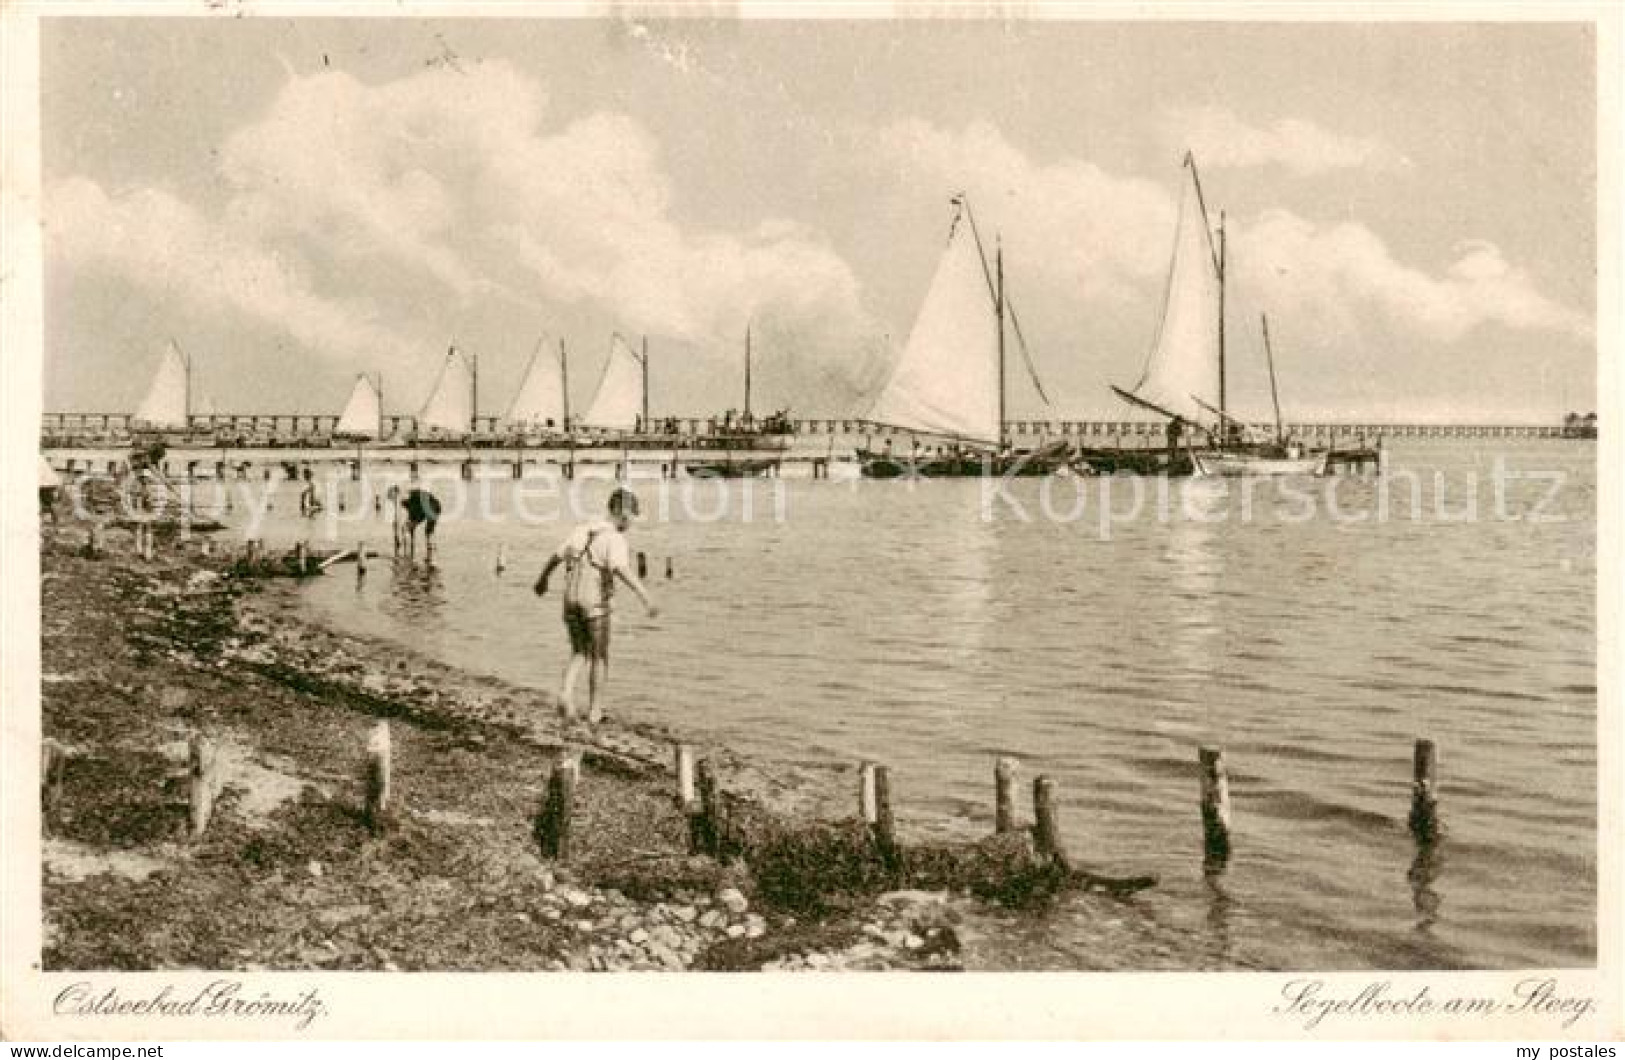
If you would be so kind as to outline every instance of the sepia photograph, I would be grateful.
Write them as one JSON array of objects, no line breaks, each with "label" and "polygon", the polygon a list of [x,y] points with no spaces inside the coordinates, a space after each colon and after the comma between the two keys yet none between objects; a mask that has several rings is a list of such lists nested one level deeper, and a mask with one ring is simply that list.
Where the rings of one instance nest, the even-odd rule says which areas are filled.
[{"label": "sepia photograph", "polygon": [[[1054,1037],[1108,1036],[1127,973],[1145,973],[1120,1015],[1138,1035],[1214,1034],[1227,1004],[1253,1035],[1598,1038],[1619,1036],[1618,446],[1618,11],[1454,6],[1433,17],[1295,17],[1036,5],[792,7],[756,4],[334,8],[213,0],[195,5],[7,8],[7,29],[5,794],[7,1037],[348,1036],[405,1026],[432,1038],[445,990],[611,1000],[610,983],[666,997],[714,1032],[706,990],[793,1010],[835,981],[855,1005],[785,1022],[805,1036],[960,1033],[1008,1000]],[[447,1033],[614,1036],[654,1015],[514,1010]],[[1154,1016],[1160,982],[1210,1017]],[[861,1001],[868,990],[912,999],[890,1025]],[[1092,1010],[1037,1005],[1025,982]]]}]

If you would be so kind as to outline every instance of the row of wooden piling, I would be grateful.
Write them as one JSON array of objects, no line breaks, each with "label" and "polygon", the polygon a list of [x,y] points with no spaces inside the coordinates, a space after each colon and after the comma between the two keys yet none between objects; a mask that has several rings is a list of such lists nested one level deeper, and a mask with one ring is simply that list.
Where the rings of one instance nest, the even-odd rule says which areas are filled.
[{"label": "row of wooden piling", "polygon": [[[676,805],[685,819],[688,853],[724,860],[739,851],[713,760],[697,759],[692,745],[676,744],[673,750]],[[570,858],[575,793],[580,779],[581,751],[561,750],[554,760],[533,826],[541,856],[560,861]],[[1226,764],[1221,749],[1201,746],[1198,751],[1200,804],[1205,869],[1221,872],[1230,857],[1232,814]],[[881,862],[894,868],[901,862],[888,767],[865,761],[858,770],[857,813]],[[388,721],[380,721],[368,732],[365,748],[363,820],[375,834],[388,830],[394,819],[392,796],[392,737]],[[187,760],[189,833],[195,841],[206,833],[220,787],[219,748],[202,733],[189,738]],[[1438,816],[1436,748],[1432,740],[1418,739],[1414,745],[1412,795],[1408,826],[1420,847],[1427,849],[1443,837],[1443,828]],[[1030,835],[1037,859],[1069,873],[1074,869],[1062,838],[1057,783],[1049,775],[1038,775],[1032,785],[1033,819]],[[1016,758],[999,757],[995,764],[995,834],[1019,833],[1016,797],[1020,766]],[[42,740],[41,779],[42,812],[47,823],[58,817],[68,752],[59,742]]]},{"label": "row of wooden piling", "polygon": [[[1201,747],[1198,753],[1200,772],[1200,804],[1205,865],[1212,870],[1222,869],[1230,857],[1232,846],[1232,810],[1226,764],[1222,750],[1214,747]],[[1422,738],[1415,741],[1413,748],[1413,772],[1410,807],[1407,819],[1407,827],[1419,846],[1430,847],[1444,837],[1444,828],[1438,812],[1436,746],[1433,740]]]}]

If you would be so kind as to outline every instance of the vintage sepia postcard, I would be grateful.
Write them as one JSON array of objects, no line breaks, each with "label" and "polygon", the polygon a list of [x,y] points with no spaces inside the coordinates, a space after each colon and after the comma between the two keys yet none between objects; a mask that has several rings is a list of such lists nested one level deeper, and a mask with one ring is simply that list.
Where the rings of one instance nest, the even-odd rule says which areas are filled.
[{"label": "vintage sepia postcard", "polygon": [[295,3],[213,0],[198,3],[6,5],[3,18],[5,479],[3,1027],[9,1040],[724,1037],[1617,1039],[1621,1033],[1619,10],[1612,5],[1280,6]]}]

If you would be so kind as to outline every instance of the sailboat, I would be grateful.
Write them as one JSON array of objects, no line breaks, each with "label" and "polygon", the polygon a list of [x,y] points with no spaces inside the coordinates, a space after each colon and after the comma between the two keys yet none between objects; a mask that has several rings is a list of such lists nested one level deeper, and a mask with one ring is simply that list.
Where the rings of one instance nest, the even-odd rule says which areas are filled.
[{"label": "sailboat", "polygon": [[522,434],[542,431],[563,433],[569,422],[568,363],[564,340],[560,339],[555,353],[547,348],[546,337],[539,340],[506,416],[508,428]]},{"label": "sailboat", "polygon": [[908,455],[891,452],[890,441],[881,452],[862,447],[856,451],[862,475],[873,478],[974,476],[985,474],[1043,474],[1064,465],[1070,447],[1064,440],[1024,454],[1007,452],[1004,447],[1006,317],[1013,319],[1004,286],[1002,249],[996,248],[994,266],[990,271],[968,203],[961,194],[950,201],[954,209],[948,241],[896,367],[867,419],[876,424],[947,441],[928,454],[915,440]]},{"label": "sailboat", "polygon": [[783,418],[778,416],[757,425],[751,411],[751,375],[752,359],[751,332],[748,326],[745,335],[744,397],[743,414],[736,430],[731,424],[722,432],[708,438],[713,447],[724,449],[728,453],[721,460],[689,462],[685,468],[691,476],[702,478],[741,478],[762,476],[777,468],[780,462],[777,458],[735,458],[732,454],[735,449],[760,449],[763,436],[775,433],[773,426]]},{"label": "sailboat", "polygon": [[191,407],[191,361],[172,338],[162,353],[159,364],[146,393],[132,417],[132,426],[149,432],[183,432],[189,428]]},{"label": "sailboat", "polygon": [[454,345],[449,347],[437,381],[417,420],[418,439],[465,439],[473,432],[477,395],[477,362]]},{"label": "sailboat", "polygon": [[[1093,470],[1101,471],[1130,470],[1203,475],[1322,474],[1326,464],[1325,452],[1308,453],[1287,443],[1278,430],[1274,442],[1246,441],[1241,423],[1229,413],[1226,402],[1225,295],[1226,264],[1225,233],[1222,213],[1215,245],[1194,157],[1188,151],[1183,162],[1188,174],[1182,192],[1162,316],[1153,346],[1139,381],[1129,390],[1110,387],[1123,400],[1169,419],[1167,452],[1145,451],[1133,454],[1086,451],[1081,456]],[[1198,448],[1189,435],[1199,429],[1208,434],[1209,444]],[[1275,388],[1272,355],[1270,362],[1272,394]]]},{"label": "sailboat", "polygon": [[648,352],[646,339],[640,352],[635,352],[619,333],[614,333],[611,340],[611,348],[592,400],[581,422],[583,426],[610,431],[631,432],[648,423]]},{"label": "sailboat", "polygon": [[358,374],[350,395],[332,431],[332,436],[336,439],[361,441],[382,438],[384,433],[381,388],[381,376],[377,381],[364,374]]}]

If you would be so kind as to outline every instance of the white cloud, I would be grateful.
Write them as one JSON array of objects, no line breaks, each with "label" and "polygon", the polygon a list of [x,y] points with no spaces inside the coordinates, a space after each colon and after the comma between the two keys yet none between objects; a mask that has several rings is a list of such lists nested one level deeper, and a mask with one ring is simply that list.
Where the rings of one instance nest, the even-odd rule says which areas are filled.
[{"label": "white cloud", "polygon": [[960,130],[947,130],[916,119],[888,126],[877,133],[885,161],[912,195],[945,199],[954,192],[965,191],[984,228],[1000,230],[1007,244],[1020,254],[1023,270],[1049,286],[1053,294],[1071,299],[1081,296],[1115,298],[1137,296],[1146,282],[1165,273],[1176,208],[1169,190],[1149,181],[1112,175],[1093,163],[1073,159],[1044,164],[1031,159],[990,125],[977,121]]},{"label": "white cloud", "polygon": [[687,228],[672,216],[672,195],[654,137],[624,114],[598,113],[549,130],[545,94],[537,83],[504,62],[425,69],[409,78],[374,87],[339,72],[290,79],[263,118],[233,136],[225,152],[224,173],[240,189],[239,202],[271,236],[292,232],[338,260],[383,260],[400,270],[428,274],[465,300],[493,290],[525,304],[590,302],[624,328],[697,344],[738,341],[748,319],[769,318],[799,333],[829,361],[848,357],[868,325],[855,275],[816,235],[789,220],[769,220],[748,236]]},{"label": "white cloud", "polygon": [[[140,284],[279,325],[311,350],[348,359],[401,339],[376,321],[411,319],[413,327],[488,314],[493,297],[534,315],[572,303],[584,305],[612,327],[701,346],[739,343],[747,322],[794,338],[805,378],[836,396],[853,390],[869,369],[870,324],[856,276],[819,236],[791,220],[768,219],[746,235],[699,229],[676,220],[656,140],[629,116],[603,112],[549,128],[542,85],[504,62],[431,66],[400,80],[370,85],[339,71],[289,77],[263,114],[226,140],[220,162],[229,198],[211,215],[154,188],[114,200],[83,179],[65,181],[52,192],[53,251],[65,260],[118,270]],[[421,336],[405,350],[424,351]]]},{"label": "white cloud", "polygon": [[211,221],[188,204],[163,191],[148,189],[112,197],[97,183],[76,176],[53,183],[46,190],[47,253],[74,268],[109,270],[167,299],[184,300],[188,311],[232,309],[251,319],[278,327],[313,350],[368,357],[401,345],[401,336],[378,322],[375,308],[364,301],[346,301],[316,293],[296,259],[272,252],[230,226]]},{"label": "white cloud", "polygon": [[[973,124],[957,132],[911,121],[888,128],[882,136],[889,164],[901,166],[910,187],[965,188],[978,208],[996,216],[1007,242],[1023,246],[1022,267],[1068,298],[1132,297],[1138,305],[1159,297],[1171,245],[1177,172],[1171,170],[1167,186],[1111,174],[1080,159],[1038,164],[986,124]],[[1455,343],[1478,326],[1495,325],[1589,341],[1593,330],[1588,316],[1543,296],[1531,275],[1506,260],[1495,245],[1478,239],[1460,243],[1457,260],[1437,275],[1397,260],[1379,236],[1359,223],[1320,224],[1284,210],[1271,210],[1246,223],[1230,223],[1237,296],[1260,304],[1301,309],[1310,320],[1326,320],[1353,336],[1377,318],[1405,333],[1438,343]]]},{"label": "white cloud", "polygon": [[1438,276],[1396,260],[1383,240],[1365,226],[1349,223],[1322,225],[1283,210],[1272,210],[1231,230],[1236,247],[1237,287],[1261,304],[1298,310],[1306,320],[1327,320],[1338,329],[1356,335],[1369,330],[1366,323],[1378,320],[1397,331],[1440,344],[1454,344],[1480,326],[1496,325],[1515,330],[1553,333],[1579,342],[1590,342],[1594,332],[1589,316],[1543,296],[1528,273],[1508,262],[1495,245],[1478,239],[1457,245],[1457,259]]},{"label": "white cloud", "polygon": [[1165,112],[1160,122],[1162,138],[1172,151],[1191,150],[1204,168],[1235,168],[1279,165],[1300,178],[1338,170],[1360,169],[1376,172],[1393,172],[1409,169],[1412,163],[1379,139],[1344,135],[1328,131],[1308,121],[1282,118],[1264,127],[1251,126],[1225,107],[1175,108]]}]

